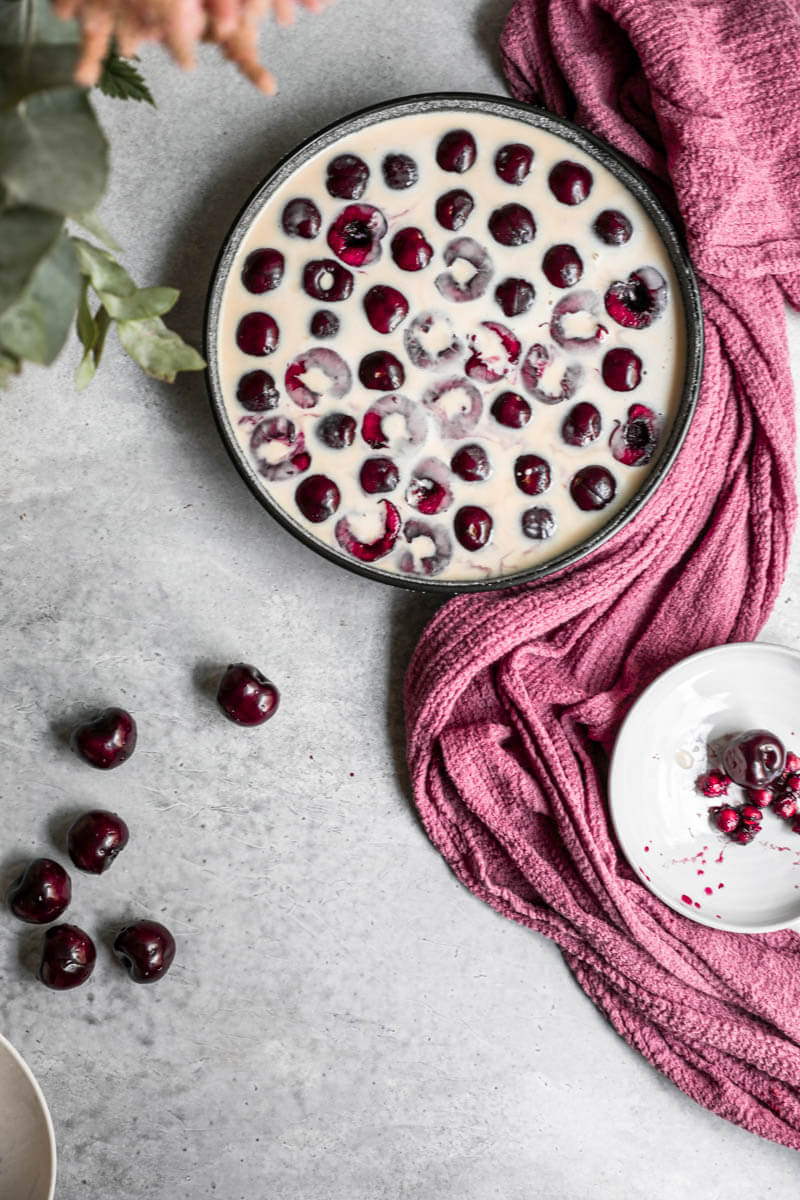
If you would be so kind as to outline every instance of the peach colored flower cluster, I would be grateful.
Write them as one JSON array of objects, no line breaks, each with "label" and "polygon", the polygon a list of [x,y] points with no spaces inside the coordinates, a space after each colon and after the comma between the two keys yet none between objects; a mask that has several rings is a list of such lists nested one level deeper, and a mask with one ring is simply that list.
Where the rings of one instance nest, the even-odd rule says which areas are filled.
[{"label": "peach colored flower cluster", "polygon": [[192,68],[197,42],[204,41],[216,43],[224,54],[262,91],[272,95],[276,89],[274,77],[259,63],[257,46],[260,22],[271,13],[279,24],[290,24],[298,6],[319,12],[329,0],[52,0],[54,10],[63,19],[76,18],[82,27],[82,53],[76,69],[76,82],[88,87],[97,82],[104,58],[114,40],[121,56],[132,57],[143,42],[161,41],[181,67]]}]

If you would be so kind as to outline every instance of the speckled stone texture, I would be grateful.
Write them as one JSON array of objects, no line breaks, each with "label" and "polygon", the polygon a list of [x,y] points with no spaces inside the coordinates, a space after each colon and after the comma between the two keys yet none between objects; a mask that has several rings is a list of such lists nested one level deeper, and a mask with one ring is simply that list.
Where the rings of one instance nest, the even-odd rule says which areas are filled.
[{"label": "speckled stone texture", "polygon": [[[50,372],[31,370],[0,398],[4,422],[0,517],[0,887],[31,856],[63,852],[71,816],[92,805],[116,808],[131,825],[131,843],[106,877],[76,876],[70,917],[98,937],[98,965],[91,983],[71,994],[49,993],[32,979],[40,933],[0,913],[0,1028],[27,1058],[50,1100],[60,1150],[58,1200],[199,1200],[572,1200],[576,1196],[750,1200],[754,1183],[774,1200],[796,1196],[797,1156],[743,1132],[699,1109],[626,1047],[575,986],[555,948],[476,902],[450,875],[413,816],[403,763],[401,685],[406,662],[434,602],[360,580],[302,549],[270,520],[242,484],[218,440],[200,376],[184,376],[172,389],[146,380],[112,343],[97,381],[80,397],[71,388],[77,345]],[[98,102],[113,141],[114,179],[104,214],[139,282],[172,282],[185,291],[174,320],[186,337],[199,338],[205,290],[221,240],[242,202],[275,160],[308,132],[364,104],[416,91],[446,88],[503,92],[495,46],[508,0],[340,0],[331,11],[264,38],[265,54],[283,89],[273,101],[260,97],[206,50],[195,75],[183,78],[154,50],[142,62],[160,109]],[[139,721],[139,747],[129,763],[107,775],[85,768],[67,749],[63,733],[87,708],[123,703]],[[280,713],[262,729],[237,729],[215,711],[209,679],[232,658],[254,661],[283,689]],[[109,955],[113,932],[128,918],[149,915],[171,926],[180,952],[167,979],[149,988],[133,986]],[[799,554],[764,637],[800,648]],[[800,317],[789,317],[795,379],[800,378]]]}]

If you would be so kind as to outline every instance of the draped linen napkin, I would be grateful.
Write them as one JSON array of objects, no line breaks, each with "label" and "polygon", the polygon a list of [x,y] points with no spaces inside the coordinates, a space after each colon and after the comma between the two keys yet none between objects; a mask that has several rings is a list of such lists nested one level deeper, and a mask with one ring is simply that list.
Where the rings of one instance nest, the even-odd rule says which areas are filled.
[{"label": "draped linen napkin", "polygon": [[647,890],[623,860],[609,828],[605,791],[608,752],[623,716],[641,690],[671,663],[712,644],[755,639],[770,611],[784,574],[795,515],[793,391],[788,359],[783,299],[800,306],[800,14],[797,3],[727,0],[517,0],[502,36],[503,63],[513,94],[573,118],[630,156],[646,173],[681,225],[701,281],[707,354],[698,409],[675,465],[643,510],[611,541],[552,579],[502,592],[460,596],[442,608],[425,631],[406,680],[407,747],[415,799],[428,834],[462,882],[497,911],[555,940],[582,987],[624,1038],[698,1103],[761,1136],[800,1149],[800,937],[792,931],[743,936],[701,926],[670,910]]}]

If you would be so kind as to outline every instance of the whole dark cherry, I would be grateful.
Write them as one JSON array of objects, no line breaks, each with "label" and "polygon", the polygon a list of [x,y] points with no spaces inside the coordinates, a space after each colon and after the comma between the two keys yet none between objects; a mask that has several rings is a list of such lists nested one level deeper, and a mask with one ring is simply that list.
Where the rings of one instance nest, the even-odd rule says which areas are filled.
[{"label": "whole dark cherry", "polygon": [[419,176],[417,165],[413,158],[403,153],[393,153],[385,156],[382,163],[382,171],[385,183],[391,190],[404,190],[417,183]]},{"label": "whole dark cherry", "polygon": [[523,245],[533,240],[536,232],[536,225],[531,211],[524,205],[517,203],[510,203],[500,207],[492,212],[489,219],[488,226],[493,238],[501,245],[512,247]]},{"label": "whole dark cherry", "polygon": [[520,315],[530,309],[535,299],[535,289],[526,279],[510,277],[498,284],[495,291],[495,298],[506,317],[512,317]]},{"label": "whole dark cherry", "polygon": [[272,409],[278,405],[280,398],[273,376],[264,370],[256,370],[245,373],[240,377],[237,387],[237,398],[242,407],[251,412],[260,412]]},{"label": "whole dark cherry", "polygon": [[558,201],[566,205],[574,206],[584,201],[590,193],[593,181],[592,175],[588,168],[580,164],[564,160],[555,165],[548,176],[548,183],[551,191]]},{"label": "whole dark cherry", "polygon": [[386,335],[399,326],[408,314],[409,308],[406,298],[399,290],[387,285],[375,285],[366,292],[363,299],[363,305],[368,320],[373,329]]},{"label": "whole dark cherry", "polygon": [[335,513],[340,503],[340,493],[336,484],[326,476],[319,474],[309,476],[300,483],[295,492],[295,503],[306,519],[315,524],[323,522]]},{"label": "whole dark cherry", "polygon": [[532,413],[530,404],[520,395],[512,391],[505,391],[494,400],[491,407],[491,413],[500,424],[510,428],[522,428],[530,421]]},{"label": "whole dark cherry", "polygon": [[316,338],[322,340],[335,337],[339,331],[340,327],[340,322],[338,317],[332,311],[323,309],[315,312],[312,316],[309,327],[312,335]]},{"label": "whole dark cherry", "polygon": [[321,215],[318,208],[311,199],[302,197],[289,201],[284,208],[281,217],[281,224],[284,231],[289,237],[298,237],[309,240],[314,238],[319,234],[321,226]]},{"label": "whole dark cherry", "polygon": [[242,317],[237,327],[236,334],[236,342],[239,348],[248,355],[262,357],[267,356],[274,352],[279,342],[279,330],[276,321],[269,314],[261,312],[251,312]]},{"label": "whole dark cherry", "polygon": [[530,146],[520,143],[511,143],[503,146],[498,150],[495,159],[495,170],[499,178],[505,182],[514,185],[521,185],[529,174],[533,160],[533,151]]},{"label": "whole dark cherry", "polygon": [[546,491],[551,483],[551,469],[549,463],[543,458],[535,454],[526,454],[518,457],[514,465],[514,476],[517,487],[524,493],[528,495],[539,495]]},{"label": "whole dark cherry", "polygon": [[567,414],[562,422],[561,433],[563,440],[569,445],[580,447],[588,445],[599,437],[601,428],[601,413],[595,405],[587,401],[583,401],[574,405]]},{"label": "whole dark cherry", "polygon": [[786,755],[784,745],[774,733],[763,729],[752,729],[735,736],[725,747],[722,758],[723,769],[735,783],[748,788],[764,788],[778,777],[783,770]]},{"label": "whole dark cherry", "polygon": [[469,170],[475,162],[477,151],[475,139],[469,131],[462,129],[457,129],[449,132],[442,137],[437,147],[436,160],[441,169],[449,172],[463,173]]},{"label": "whole dark cherry", "polygon": [[617,210],[603,210],[596,219],[593,225],[593,229],[597,237],[607,245],[621,245],[628,242],[632,234],[632,223],[624,214]]},{"label": "whole dark cherry", "polygon": [[74,752],[90,765],[99,769],[111,769],[123,764],[134,752],[137,739],[137,725],[132,715],[120,707],[108,707],[90,720],[79,725],[71,732],[70,745]]},{"label": "whole dark cherry", "polygon": [[92,974],[96,959],[96,949],[91,937],[77,926],[70,924],[55,925],[47,930],[44,936],[38,973],[39,980],[52,990],[68,990],[83,984]]},{"label": "whole dark cherry", "polygon": [[364,388],[386,392],[391,392],[401,387],[405,380],[405,373],[402,363],[392,354],[387,351],[375,351],[364,356],[361,360],[358,371],[359,378]]},{"label": "whole dark cherry", "polygon": [[524,535],[533,540],[547,540],[554,534],[556,527],[555,517],[550,509],[546,507],[531,507],[523,512],[521,519],[521,526]]},{"label": "whole dark cherry", "polygon": [[613,499],[616,493],[616,482],[613,475],[606,468],[592,465],[582,468],[572,478],[570,482],[570,494],[577,506],[584,511],[600,510],[607,506]]},{"label": "whole dark cherry", "polygon": [[322,418],[316,428],[317,437],[328,447],[334,449],[342,449],[352,445],[355,437],[357,426],[355,419],[350,415],[342,413],[331,413]]},{"label": "whole dark cherry", "polygon": [[282,280],[284,274],[285,262],[283,254],[278,250],[271,248],[259,248],[248,255],[242,270],[242,282],[245,289],[254,294],[262,294],[278,287]]},{"label": "whole dark cherry", "polygon": [[369,169],[366,163],[356,155],[348,154],[342,154],[334,158],[328,165],[326,177],[326,187],[331,196],[343,199],[359,199],[366,188],[369,177]]},{"label": "whole dark cherry", "polygon": [[394,261],[400,269],[410,272],[415,272],[423,269],[430,263],[434,250],[420,229],[415,227],[408,227],[398,231],[393,238],[391,244],[391,254]]},{"label": "whole dark cherry", "polygon": [[276,686],[255,667],[246,663],[229,664],[219,681],[216,696],[219,707],[228,719],[241,726],[253,726],[262,724],[271,718],[279,707],[279,692]]},{"label": "whole dark cherry", "polygon": [[118,960],[126,967],[131,978],[138,983],[151,983],[160,979],[166,974],[174,960],[176,949],[174,937],[163,924],[151,920],[140,920],[124,927],[117,935],[113,944],[113,951]]},{"label": "whole dark cherry", "polygon": [[579,282],[583,272],[583,263],[575,247],[568,244],[558,244],[549,248],[545,254],[542,263],[542,270],[549,281],[554,287],[565,288],[570,287]]},{"label": "whole dark cherry", "polygon": [[492,518],[486,510],[479,506],[467,505],[457,511],[454,518],[454,531],[457,539],[464,548],[471,552],[479,550],[490,541],[493,525]]},{"label": "whole dark cherry", "polygon": [[6,898],[11,912],[21,920],[33,924],[45,924],[58,918],[69,905],[71,897],[71,882],[69,876],[62,866],[51,859],[39,858],[31,862],[20,877],[9,887]]},{"label": "whole dark cherry", "polygon": [[397,466],[390,458],[383,456],[377,456],[364,461],[359,474],[359,480],[362,490],[368,494],[376,494],[392,492],[399,484],[399,472]]},{"label": "whole dark cherry", "polygon": [[453,454],[450,465],[452,472],[467,482],[476,482],[486,480],[491,475],[491,466],[489,458],[484,448],[478,444],[473,443],[463,446]]},{"label": "whole dark cherry", "polygon": [[78,818],[69,829],[67,837],[68,852],[74,865],[84,871],[100,875],[109,868],[115,859],[128,843],[129,831],[125,821],[115,813],[105,810],[91,810]]},{"label": "whole dark cherry", "polygon": [[454,189],[442,195],[437,199],[435,210],[437,222],[444,228],[451,231],[460,230],[466,223],[474,208],[474,201],[469,192],[463,189]]},{"label": "whole dark cherry", "polygon": [[622,347],[618,347],[608,351],[604,357],[601,370],[603,380],[610,389],[617,391],[629,391],[635,389],[641,380],[642,370],[642,361],[632,350]]}]

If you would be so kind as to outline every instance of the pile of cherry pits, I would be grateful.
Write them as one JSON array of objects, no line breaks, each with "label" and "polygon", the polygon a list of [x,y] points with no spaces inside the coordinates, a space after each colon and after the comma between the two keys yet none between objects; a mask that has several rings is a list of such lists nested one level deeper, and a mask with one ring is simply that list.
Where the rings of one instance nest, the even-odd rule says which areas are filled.
[{"label": "pile of cherry pits", "polygon": [[[33,860],[9,888],[6,897],[11,913],[24,922],[37,925],[50,924],[42,943],[38,979],[49,988],[60,991],[72,989],[84,983],[92,974],[96,961],[96,948],[90,935],[76,925],[65,923],[52,925],[66,910],[73,896],[70,876],[61,864],[47,857]],[[88,764],[104,771],[118,767],[131,758],[137,743],[137,725],[130,713],[120,707],[109,707],[71,731],[70,748]],[[115,812],[94,809],[79,816],[67,833],[67,849],[74,867],[91,874],[104,874],[128,843],[129,831],[126,822]],[[159,922],[144,919],[125,925],[114,938],[113,953],[136,983],[151,983],[163,978],[175,958],[176,946],[172,933]],[[250,663],[229,664],[217,687],[217,705],[232,722],[242,726],[261,725],[273,716],[279,704],[279,693],[275,685]]]},{"label": "pile of cherry pits", "polygon": [[715,827],[734,841],[744,845],[751,843],[761,830],[764,812],[768,807],[778,817],[792,822],[791,831],[800,834],[800,818],[798,812],[800,797],[800,756],[792,751],[786,751],[779,738],[768,730],[758,729],[744,732],[731,739],[723,751],[722,770],[714,769],[699,777],[696,787],[708,798],[728,797],[728,788],[735,784],[744,789],[746,802],[738,805],[728,802],[710,808],[709,815]]}]

